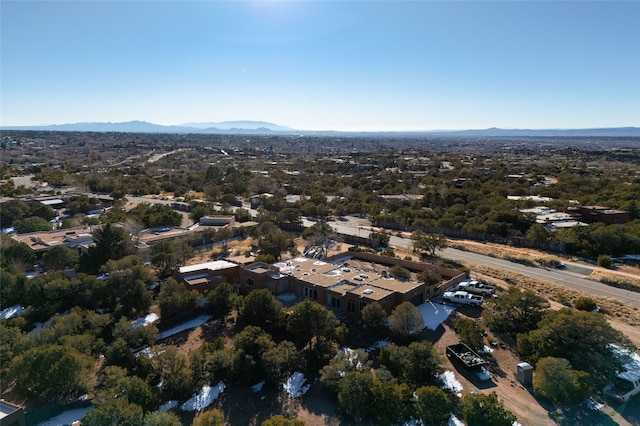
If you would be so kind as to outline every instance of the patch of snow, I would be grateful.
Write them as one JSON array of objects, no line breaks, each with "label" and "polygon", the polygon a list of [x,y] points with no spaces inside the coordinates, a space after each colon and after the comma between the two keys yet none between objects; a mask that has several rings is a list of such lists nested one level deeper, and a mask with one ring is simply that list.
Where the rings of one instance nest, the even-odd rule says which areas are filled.
[{"label": "patch of snow", "polygon": [[181,409],[184,411],[201,411],[213,403],[217,398],[225,389],[225,385],[222,381],[213,387],[207,386],[203,386],[199,392],[183,404],[182,403]]},{"label": "patch of snow", "polygon": [[461,383],[456,379],[453,371],[446,371],[438,376],[443,382],[443,388],[451,391],[457,393],[463,390]]},{"label": "patch of snow", "polygon": [[448,426],[465,426],[464,422],[463,422],[460,420],[452,413],[450,417],[448,422]]},{"label": "patch of snow", "polygon": [[522,424],[518,423],[520,422],[514,421],[512,424],[512,426],[522,426]]},{"label": "patch of snow", "polygon": [[60,414],[45,421],[38,423],[38,426],[54,426],[69,425],[75,422],[80,420],[88,413],[93,410],[94,406],[90,406],[88,407],[70,410],[68,410]]},{"label": "patch of snow", "polygon": [[596,411],[598,411],[603,408],[604,405],[595,401],[591,398],[587,398],[585,401],[585,405],[590,409]]},{"label": "patch of snow", "polygon": [[264,379],[263,381],[262,381],[251,387],[252,391],[255,393],[261,392],[265,383]]},{"label": "patch of snow", "polygon": [[412,419],[402,424],[402,426],[424,426],[424,422],[421,421],[423,420],[417,419]]},{"label": "patch of snow", "polygon": [[0,312],[0,319],[9,319],[17,317],[21,315],[25,308],[20,305],[15,305],[5,309]]},{"label": "patch of snow", "polygon": [[179,405],[179,402],[175,400],[170,400],[161,405],[157,410],[157,411],[162,412],[167,412],[171,410]]},{"label": "patch of snow", "polygon": [[294,372],[285,383],[282,383],[282,387],[287,394],[293,398],[299,397],[306,393],[310,389],[310,384],[305,386],[304,385],[306,379],[303,373],[299,372]]},{"label": "patch of snow", "polygon": [[159,319],[159,316],[155,313],[150,313],[144,317],[134,320],[131,324],[129,328],[132,329],[134,328],[147,326],[152,324]]},{"label": "patch of snow", "polygon": [[277,299],[282,302],[290,302],[295,301],[297,297],[295,294],[291,293],[285,293],[275,297]]},{"label": "patch of snow", "polygon": [[424,321],[424,327],[425,327],[431,330],[436,330],[440,324],[446,320],[451,313],[456,310],[451,306],[446,305],[429,301],[417,306],[417,307]]},{"label": "patch of snow", "polygon": [[168,330],[166,330],[158,334],[156,340],[158,340],[180,333],[180,332],[198,327],[204,324],[213,317],[209,315],[201,315],[201,316],[179,325]]},{"label": "patch of snow", "polygon": [[388,340],[382,340],[375,342],[373,345],[365,349],[365,352],[371,352],[377,349],[379,349],[388,345],[389,345],[390,341]]},{"label": "patch of snow", "polygon": [[480,353],[489,354],[494,352],[494,349],[493,349],[486,345],[484,345],[484,346],[481,350],[477,351]]}]

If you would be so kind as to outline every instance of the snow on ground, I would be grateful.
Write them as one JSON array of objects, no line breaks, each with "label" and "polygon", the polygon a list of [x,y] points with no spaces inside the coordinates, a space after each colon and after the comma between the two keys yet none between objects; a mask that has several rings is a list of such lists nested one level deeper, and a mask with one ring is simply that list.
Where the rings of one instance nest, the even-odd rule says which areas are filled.
[{"label": "snow on ground", "polygon": [[131,324],[129,328],[131,329],[139,327],[147,326],[152,324],[159,319],[159,316],[155,313],[150,313],[144,317],[134,320]]},{"label": "snow on ground", "polygon": [[58,415],[38,424],[38,426],[53,426],[68,425],[80,420],[89,412],[94,409],[93,405],[88,407],[70,410],[68,410]]},{"label": "snow on ground", "polygon": [[179,405],[179,402],[175,400],[171,400],[166,402],[159,407],[157,411],[163,412],[167,412],[171,410]]},{"label": "snow on ground", "polygon": [[460,420],[453,414],[451,414],[451,415],[448,422],[448,426],[465,426],[465,423]]},{"label": "snow on ground", "polygon": [[182,403],[181,409],[184,411],[201,411],[213,403],[217,398],[225,389],[225,385],[222,381],[213,387],[207,386],[203,386],[198,394],[195,395],[183,404]]},{"label": "snow on ground", "polygon": [[25,308],[19,305],[15,305],[5,309],[0,312],[0,319],[9,319],[20,316],[22,312],[23,312]]},{"label": "snow on ground", "polygon": [[261,392],[265,383],[264,379],[263,381],[262,381],[251,387],[252,391],[255,393]]},{"label": "snow on ground", "polygon": [[417,307],[423,318],[425,327],[435,331],[439,325],[446,320],[451,313],[455,311],[454,307],[429,301],[428,301]]},{"label": "snow on ground", "polygon": [[490,354],[494,352],[494,349],[493,349],[486,345],[484,345],[483,349],[480,350],[479,353]]},{"label": "snow on ground", "polygon": [[310,384],[303,386],[306,380],[304,374],[300,372],[294,372],[291,376],[285,383],[282,383],[282,386],[285,392],[290,396],[294,398],[300,397],[308,391],[310,387]]},{"label": "snow on ground", "polygon": [[462,392],[463,388],[460,382],[456,379],[453,371],[446,371],[438,376],[443,382],[444,386],[443,387],[455,393]]},{"label": "snow on ground", "polygon": [[158,334],[156,341],[179,333],[183,331],[195,328],[204,324],[213,317],[209,315],[201,315],[201,316],[179,325],[170,329],[164,331]]},{"label": "snow on ground", "polygon": [[275,297],[282,302],[291,302],[296,300],[296,295],[292,293],[285,293]]},{"label": "snow on ground", "polygon": [[389,345],[390,341],[388,340],[381,340],[374,343],[374,344],[369,347],[365,349],[365,352],[371,352],[377,349],[379,349],[388,345]]}]

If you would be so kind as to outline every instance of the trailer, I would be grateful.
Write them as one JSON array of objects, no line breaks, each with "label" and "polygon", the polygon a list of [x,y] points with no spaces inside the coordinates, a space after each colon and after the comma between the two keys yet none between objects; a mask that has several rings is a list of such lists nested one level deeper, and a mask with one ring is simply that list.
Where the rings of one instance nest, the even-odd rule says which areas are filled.
[{"label": "trailer", "polygon": [[467,368],[471,370],[479,369],[484,366],[488,365],[488,362],[470,348],[465,343],[459,343],[454,345],[450,345],[446,347],[446,353],[448,358],[451,359],[456,360]]}]

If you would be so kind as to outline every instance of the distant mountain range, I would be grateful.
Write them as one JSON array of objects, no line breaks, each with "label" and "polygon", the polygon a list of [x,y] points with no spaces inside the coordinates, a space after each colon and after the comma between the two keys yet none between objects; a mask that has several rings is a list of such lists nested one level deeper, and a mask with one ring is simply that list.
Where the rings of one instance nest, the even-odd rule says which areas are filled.
[{"label": "distant mountain range", "polygon": [[190,133],[209,134],[300,134],[322,136],[424,136],[455,137],[571,137],[640,137],[640,127],[632,127],[569,129],[506,129],[496,128],[469,130],[404,131],[384,132],[356,132],[299,130],[263,121],[226,121],[222,122],[188,123],[177,125],[166,126],[143,121],[117,122],[92,122],[38,126],[1,126],[2,130],[72,131],[79,132],[120,132],[143,133],[173,133],[186,134]]}]

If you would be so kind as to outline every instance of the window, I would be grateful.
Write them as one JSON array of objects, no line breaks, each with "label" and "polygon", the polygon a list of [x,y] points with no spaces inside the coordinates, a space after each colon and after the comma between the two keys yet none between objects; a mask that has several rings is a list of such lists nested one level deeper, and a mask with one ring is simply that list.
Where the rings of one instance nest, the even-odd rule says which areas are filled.
[{"label": "window", "polygon": [[248,286],[252,286],[253,288],[254,284],[254,280],[251,278],[246,278],[245,280],[245,284]]},{"label": "window", "polygon": [[347,311],[350,312],[355,313],[356,309],[356,305],[354,301],[352,300],[347,300]]},{"label": "window", "polygon": [[362,311],[363,309],[363,308],[368,304],[364,302],[360,302],[359,305],[359,310]]},{"label": "window", "polygon": [[331,296],[331,306],[335,308],[340,308],[341,302],[342,301],[338,298]]}]

